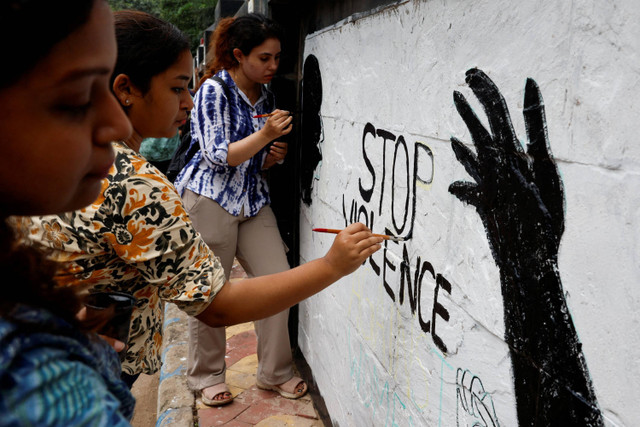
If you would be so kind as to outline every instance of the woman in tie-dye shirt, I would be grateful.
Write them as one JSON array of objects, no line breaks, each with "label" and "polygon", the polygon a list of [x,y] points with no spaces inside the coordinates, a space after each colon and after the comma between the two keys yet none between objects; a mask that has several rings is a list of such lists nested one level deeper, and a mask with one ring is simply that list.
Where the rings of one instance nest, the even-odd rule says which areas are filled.
[{"label": "woman in tie-dye shirt", "polygon": [[[280,139],[291,131],[292,118],[287,111],[276,109],[273,95],[265,85],[271,81],[278,68],[281,52],[281,30],[275,22],[259,14],[250,14],[242,17],[224,19],[218,25],[211,39],[207,71],[195,96],[191,122],[191,137],[201,148],[177,177],[176,183],[195,226],[220,259],[228,278],[235,256],[250,277],[276,273],[289,269],[286,252],[270,202],[265,170],[284,160],[288,145]],[[288,309],[256,323],[258,364],[257,387],[275,390],[285,397],[295,399],[305,395],[307,386],[301,378],[294,376],[288,329]],[[210,328],[195,319],[189,319],[190,351],[187,368],[189,384],[193,389],[202,391],[202,402],[214,406],[228,403],[233,399],[225,383],[225,333],[223,328]]]}]

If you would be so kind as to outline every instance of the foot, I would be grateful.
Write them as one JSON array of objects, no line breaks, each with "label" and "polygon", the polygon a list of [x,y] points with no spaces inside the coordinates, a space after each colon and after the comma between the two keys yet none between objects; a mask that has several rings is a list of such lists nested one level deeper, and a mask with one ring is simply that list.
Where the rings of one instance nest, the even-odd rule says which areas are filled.
[{"label": "foot", "polygon": [[219,406],[227,404],[233,401],[233,397],[225,383],[220,383],[215,385],[201,390],[201,395],[202,401],[205,405],[212,406]]},{"label": "foot", "polygon": [[288,381],[284,383],[277,385],[270,385],[257,381],[258,388],[266,390],[270,390],[278,392],[281,396],[290,399],[297,399],[305,395],[307,391],[307,385],[305,381],[299,377],[294,376]]}]

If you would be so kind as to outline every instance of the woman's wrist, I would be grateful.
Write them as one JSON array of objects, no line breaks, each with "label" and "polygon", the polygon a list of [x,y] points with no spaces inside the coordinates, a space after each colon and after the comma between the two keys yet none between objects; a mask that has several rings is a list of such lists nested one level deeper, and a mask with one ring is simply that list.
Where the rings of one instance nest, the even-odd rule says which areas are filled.
[{"label": "woman's wrist", "polygon": [[265,146],[274,139],[275,139],[275,135],[272,139],[265,127],[264,127],[259,130],[255,133],[260,136],[261,140],[261,149]]}]

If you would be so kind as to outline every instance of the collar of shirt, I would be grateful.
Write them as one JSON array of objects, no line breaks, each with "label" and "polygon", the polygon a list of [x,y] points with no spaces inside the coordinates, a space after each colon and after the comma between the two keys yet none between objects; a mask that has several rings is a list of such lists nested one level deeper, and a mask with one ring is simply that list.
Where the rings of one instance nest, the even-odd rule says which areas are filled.
[{"label": "collar of shirt", "polygon": [[261,89],[261,94],[256,103],[252,105],[246,94],[239,88],[227,70],[220,70],[217,74],[227,85],[231,90],[235,91],[239,98],[251,109],[255,111],[257,106],[266,101],[270,94],[268,90],[264,85],[260,85]]}]

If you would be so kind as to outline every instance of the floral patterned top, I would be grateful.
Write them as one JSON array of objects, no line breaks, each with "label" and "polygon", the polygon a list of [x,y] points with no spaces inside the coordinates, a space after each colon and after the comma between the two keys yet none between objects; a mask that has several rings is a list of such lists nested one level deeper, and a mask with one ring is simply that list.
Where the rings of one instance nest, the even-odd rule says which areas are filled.
[{"label": "floral patterned top", "polygon": [[64,286],[79,286],[102,290],[131,292],[138,301],[132,316],[129,344],[122,368],[128,374],[144,373],[151,374],[160,369],[163,313],[162,301],[172,302],[189,315],[197,315],[205,309],[225,282],[224,269],[192,225],[177,193],[168,179],[137,152],[114,142],[116,158],[107,178],[103,182],[101,193],[95,202],[84,209],[59,215],[13,218],[13,223],[24,238],[50,252],[50,257],[62,264],[57,276],[58,283]]}]

